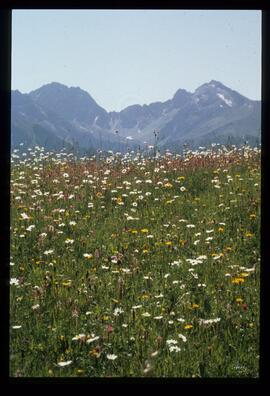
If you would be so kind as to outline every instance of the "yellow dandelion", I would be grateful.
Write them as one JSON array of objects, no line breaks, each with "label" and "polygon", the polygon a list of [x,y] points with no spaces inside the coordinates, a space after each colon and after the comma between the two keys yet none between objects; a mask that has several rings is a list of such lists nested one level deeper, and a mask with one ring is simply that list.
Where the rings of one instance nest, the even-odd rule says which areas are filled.
[{"label": "yellow dandelion", "polygon": [[180,176],[176,179],[179,180],[185,180],[185,177],[184,176]]},{"label": "yellow dandelion", "polygon": [[167,183],[163,186],[166,188],[171,188],[174,186],[172,184],[168,182],[169,183]]},{"label": "yellow dandelion", "polygon": [[148,233],[149,232],[147,228],[143,228],[142,230],[141,228],[141,233]]},{"label": "yellow dandelion", "polygon": [[218,229],[218,233],[219,232],[223,233],[224,232],[224,228],[223,227],[219,227]]},{"label": "yellow dandelion", "polygon": [[251,274],[244,272],[239,275],[242,277],[247,277]]},{"label": "yellow dandelion", "polygon": [[72,282],[70,281],[66,281],[61,283],[63,284],[62,285],[65,287],[70,287]]},{"label": "yellow dandelion", "polygon": [[199,308],[199,304],[192,304],[191,307],[193,309]]},{"label": "yellow dandelion", "polygon": [[248,231],[245,235],[246,237],[250,238],[254,236],[255,235],[249,232]]},{"label": "yellow dandelion", "polygon": [[244,282],[246,280],[244,278],[240,277],[236,277],[234,278],[230,281],[234,284],[240,284]]},{"label": "yellow dandelion", "polygon": [[242,298],[238,297],[237,299],[236,297],[236,302],[238,303],[242,303],[244,300]]},{"label": "yellow dandelion", "polygon": [[194,325],[188,324],[184,326],[184,329],[190,329],[194,327],[192,326]]},{"label": "yellow dandelion", "polygon": [[172,242],[171,241],[167,241],[166,243],[165,241],[165,245],[170,246],[172,245]]}]

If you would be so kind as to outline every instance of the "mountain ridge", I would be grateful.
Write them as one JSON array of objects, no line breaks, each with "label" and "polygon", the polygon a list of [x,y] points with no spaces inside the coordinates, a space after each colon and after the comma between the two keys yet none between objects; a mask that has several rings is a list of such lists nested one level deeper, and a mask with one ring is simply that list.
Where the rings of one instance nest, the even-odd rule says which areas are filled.
[{"label": "mountain ridge", "polygon": [[26,94],[16,90],[12,91],[12,111],[11,126],[12,147],[16,147],[19,143],[20,139],[29,146],[34,145],[38,140],[36,131],[42,129],[42,133],[46,138],[46,130],[49,140],[53,138],[57,142],[56,146],[62,145],[70,147],[76,145],[83,150],[96,149],[127,151],[136,147],[157,144],[161,149],[172,148],[180,150],[186,144],[196,147],[205,143],[210,144],[212,139],[216,139],[221,143],[225,143],[229,140],[234,143],[241,144],[248,138],[252,144],[258,144],[260,137],[261,102],[249,99],[218,81],[212,80],[201,85],[192,93],[180,88],[175,93],[172,98],[163,102],[159,101],[144,105],[137,104],[131,105],[118,112],[114,111],[108,112],[97,103],[88,92],[78,87],[69,87],[57,82],[46,84],[41,87]]}]

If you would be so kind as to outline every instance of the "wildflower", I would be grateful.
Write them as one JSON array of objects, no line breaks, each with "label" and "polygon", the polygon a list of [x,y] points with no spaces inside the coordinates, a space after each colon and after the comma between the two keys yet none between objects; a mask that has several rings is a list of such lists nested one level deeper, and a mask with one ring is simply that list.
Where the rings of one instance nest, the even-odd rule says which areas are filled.
[{"label": "wildflower", "polygon": [[30,218],[29,217],[26,213],[21,213],[21,217],[26,220]]},{"label": "wildflower", "polygon": [[80,340],[84,340],[86,337],[86,335],[84,334],[81,334],[77,335],[71,339],[74,341]]},{"label": "wildflower", "polygon": [[60,362],[59,362],[56,364],[60,367],[64,367],[70,365],[72,362],[72,360],[68,360],[70,361]]},{"label": "wildflower", "polygon": [[192,326],[194,325],[188,324],[184,326],[184,329],[190,329],[194,327]]},{"label": "wildflower", "polygon": [[217,323],[222,319],[220,318],[217,318],[213,319],[199,319],[199,323],[200,325],[205,324],[205,325],[210,324]]},{"label": "wildflower", "polygon": [[95,357],[95,358],[99,358],[101,354],[100,349],[100,348],[98,345],[96,348],[92,349],[89,353],[89,355]]},{"label": "wildflower", "polygon": [[172,352],[180,352],[181,350],[182,349],[177,346],[169,346],[169,351]]},{"label": "wildflower", "polygon": [[65,241],[66,244],[73,244],[74,242],[74,240],[67,238]]},{"label": "wildflower", "polygon": [[165,342],[169,345],[174,345],[178,343],[178,341],[173,339],[170,339]]},{"label": "wildflower", "polygon": [[234,284],[240,284],[244,282],[246,280],[244,278],[240,277],[236,277],[234,278],[230,281]]},{"label": "wildflower", "polygon": [[99,339],[101,337],[97,336],[94,336],[94,337],[87,340],[86,343],[88,344],[93,342]]},{"label": "wildflower", "polygon": [[11,327],[14,329],[19,329],[23,326],[19,325],[15,325]]},{"label": "wildflower", "polygon": [[148,233],[148,229],[146,228],[144,228],[140,230],[142,231],[140,232],[144,233]]},{"label": "wildflower", "polygon": [[44,251],[44,255],[48,255],[53,253],[55,251],[53,249],[49,249],[49,250]]},{"label": "wildflower", "polygon": [[184,343],[185,342],[187,341],[187,337],[183,336],[185,335],[179,334],[178,333],[178,337],[182,339]]},{"label": "wildflower", "polygon": [[186,189],[183,185],[182,187],[181,185],[180,190],[182,192],[186,191]]},{"label": "wildflower", "polygon": [[93,255],[91,254],[85,253],[84,255],[83,253],[83,257],[85,257],[87,259],[92,259],[93,257]]},{"label": "wildflower", "polygon": [[32,231],[33,228],[34,230],[35,226],[36,225],[31,225],[27,227],[26,230],[30,232]]},{"label": "wildflower", "polygon": [[119,316],[122,312],[123,314],[124,310],[120,308],[115,308],[114,312],[113,313],[114,316]]},{"label": "wildflower", "polygon": [[137,306],[132,306],[132,309],[135,309],[133,310],[138,309],[142,307],[142,305],[135,305]]},{"label": "wildflower", "polygon": [[141,314],[143,315],[141,316],[146,317],[151,317],[151,314],[147,312]]},{"label": "wildflower", "polygon": [[65,287],[70,287],[72,282],[73,281],[70,280],[62,282],[62,285]]},{"label": "wildflower", "polygon": [[244,300],[241,298],[236,298],[236,302],[238,303],[242,303]]},{"label": "wildflower", "polygon": [[16,278],[11,278],[10,281],[10,285],[14,285],[18,286],[19,284],[19,280]]},{"label": "wildflower", "polygon": [[31,307],[33,310],[36,310],[40,308],[40,305],[38,304],[36,304]]},{"label": "wildflower", "polygon": [[107,354],[106,356],[108,360],[115,360],[118,356],[114,354]]}]

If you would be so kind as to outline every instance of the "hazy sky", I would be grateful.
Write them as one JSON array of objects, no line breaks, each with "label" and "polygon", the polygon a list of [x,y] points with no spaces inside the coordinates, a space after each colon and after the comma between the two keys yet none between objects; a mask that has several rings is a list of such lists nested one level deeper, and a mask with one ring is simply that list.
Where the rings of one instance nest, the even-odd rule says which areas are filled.
[{"label": "hazy sky", "polygon": [[141,104],[169,100],[180,87],[192,92],[200,85],[213,79],[221,82],[251,99],[261,99],[261,11],[252,11],[164,10],[18,10],[12,12],[12,88],[27,93],[45,84],[55,81],[70,86],[78,86],[90,93],[97,103],[108,111],[118,111],[132,104]]}]

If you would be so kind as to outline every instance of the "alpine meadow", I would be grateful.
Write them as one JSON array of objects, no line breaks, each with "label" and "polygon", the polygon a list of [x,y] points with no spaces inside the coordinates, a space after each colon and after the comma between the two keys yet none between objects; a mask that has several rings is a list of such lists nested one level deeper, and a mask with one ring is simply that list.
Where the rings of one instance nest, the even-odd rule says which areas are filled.
[{"label": "alpine meadow", "polygon": [[12,157],[11,203],[12,209],[10,304],[10,372],[12,377],[79,377],[258,377],[259,363],[260,221],[260,149],[244,146],[240,148],[215,145],[209,150],[186,150],[182,156],[168,152],[161,156],[130,152],[126,154],[110,153],[78,158],[73,154],[47,152],[39,146],[24,152],[22,148],[14,150]]}]

